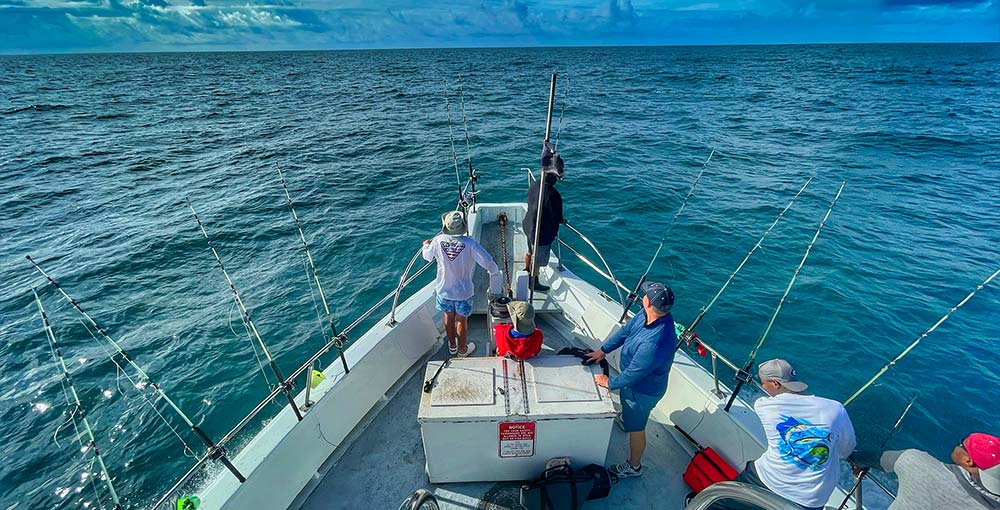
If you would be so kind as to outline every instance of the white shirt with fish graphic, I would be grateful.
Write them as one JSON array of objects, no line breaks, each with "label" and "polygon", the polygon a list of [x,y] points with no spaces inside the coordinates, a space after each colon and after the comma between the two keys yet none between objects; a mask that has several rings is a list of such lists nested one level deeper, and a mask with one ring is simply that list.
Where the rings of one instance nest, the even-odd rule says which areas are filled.
[{"label": "white shirt with fish graphic", "polygon": [[494,294],[499,293],[501,276],[500,270],[490,254],[473,238],[466,236],[456,236],[440,234],[423,246],[422,255],[427,262],[437,261],[436,293],[443,299],[462,301],[470,299],[474,296],[473,273],[477,263],[490,273],[490,287]]},{"label": "white shirt with fish graphic", "polygon": [[753,463],[762,482],[774,492],[805,507],[821,507],[827,503],[838,482],[841,472],[841,459],[846,459],[857,445],[853,426],[844,407],[840,402],[810,395],[784,393],[776,396],[759,398],[754,404],[754,408],[762,423],[767,437],[767,451]]}]

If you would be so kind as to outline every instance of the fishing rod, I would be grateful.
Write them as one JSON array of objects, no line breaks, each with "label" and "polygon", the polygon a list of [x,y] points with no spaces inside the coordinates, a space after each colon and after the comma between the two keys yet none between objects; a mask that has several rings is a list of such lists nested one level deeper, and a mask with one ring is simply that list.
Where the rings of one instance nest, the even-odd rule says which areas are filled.
[{"label": "fishing rod", "polygon": [[[866,467],[861,469],[858,475],[855,483],[845,497],[841,504],[838,506],[837,510],[843,510],[846,506],[852,494],[857,492],[856,501],[856,510],[863,510],[863,502],[861,486],[862,481],[869,472],[870,468]],[[897,420],[887,436],[880,445],[878,451],[880,456],[885,447],[898,429],[916,399],[915,395],[909,402]]]},{"label": "fishing rod", "polygon": [[757,343],[749,355],[746,365],[737,375],[737,384],[724,409],[727,413],[737,397],[742,386],[750,380],[750,370],[755,360],[757,353],[764,343],[788,295],[808,257],[814,244],[818,238],[841,195],[846,182],[842,182],[826,213],[821,221],[804,254],[793,274],[781,297],[777,306],[771,316],[767,325]]},{"label": "fishing rod", "polygon": [[[537,263],[541,222],[541,211],[545,186],[545,181],[544,168],[539,173],[539,191],[534,234],[532,255],[531,260],[531,270],[529,273],[529,303],[533,302],[534,288],[537,283],[537,277],[539,270]],[[543,153],[549,141],[551,132],[553,112],[557,78],[557,71],[553,71],[551,78],[549,96],[546,120],[545,136],[543,142]]]},{"label": "fishing rod", "polygon": [[467,153],[469,176],[469,186],[471,186],[471,198],[472,212],[476,212],[476,184],[478,177],[474,168],[471,155],[471,144],[466,115],[464,100],[464,89],[461,74],[459,80],[460,101],[464,128],[465,139],[467,147]]},{"label": "fishing rod", "polygon": [[291,393],[292,385],[285,379],[251,318],[250,314],[226,269],[208,234],[189,199],[188,204],[195,219],[229,285],[230,289],[247,325],[266,357],[268,364],[277,380],[279,385],[298,421],[302,421],[303,417]]},{"label": "fishing rod", "polygon": [[640,278],[632,291],[627,297],[628,301],[623,308],[623,312],[619,320],[621,324],[627,319],[631,308],[639,298],[639,291],[642,285],[645,281],[655,261],[659,255],[675,224],[686,206],[688,200],[692,195],[708,165],[714,155],[715,150],[713,149],[683,200],[679,208],[675,214],[664,235],[661,239],[657,248]]},{"label": "fishing rod", "polygon": [[680,348],[684,340],[694,334],[694,330],[703,318],[716,302],[734,279],[736,275],[745,265],[757,249],[761,247],[762,243],[772,230],[780,221],[796,200],[810,183],[813,178],[809,177],[797,193],[792,198],[771,224],[765,231],[738,266],[729,276],[727,280],[724,284],[709,302],[708,304],[701,308],[700,312],[696,317],[684,330],[679,336],[675,351]]},{"label": "fishing rod", "polygon": [[[38,308],[54,359],[58,364],[62,372],[63,380],[70,389],[66,395],[67,405],[75,407],[70,416],[76,426],[75,416],[79,412],[88,443],[83,450],[91,449],[104,481],[114,505],[115,510],[121,510],[122,506],[110,475],[99,449],[89,421],[87,417],[88,411],[82,404],[61,352],[61,347],[52,330],[49,320],[36,290],[32,287],[34,298]],[[77,440],[79,441],[80,434],[77,428]]]},{"label": "fishing rod", "polygon": [[134,361],[130,358],[117,341],[112,338],[58,283],[32,259],[30,255],[26,255],[26,258],[34,267],[55,289],[59,291],[63,298],[81,314],[115,350],[120,357],[140,375],[156,393],[208,448],[211,458],[218,460],[242,483],[246,481],[245,477],[228,458],[226,450],[216,445],[209,436],[184,413],[174,401],[170,399],[160,386],[150,378],[146,372]]},{"label": "fishing rod", "polygon": [[332,333],[332,339],[340,339],[335,345],[342,363],[345,374],[350,373],[343,349],[343,342],[347,339],[337,333],[337,329],[328,304],[325,294],[321,285],[317,270],[315,265],[299,219],[295,210],[286,182],[280,169],[276,167],[282,187],[286,196],[288,206],[296,225],[306,256],[315,283]]},{"label": "fishing rod", "polygon": [[935,330],[951,316],[951,314],[967,303],[976,293],[987,285],[1000,274],[1000,269],[999,269],[973,289],[967,296],[954,306],[947,311],[940,319],[918,337],[898,355],[886,363],[879,371],[844,402],[845,406],[852,402],[890,369],[896,363],[908,354],[926,337]]},{"label": "fishing rod", "polygon": [[450,105],[446,83],[444,90],[444,95],[446,103],[446,110],[448,119],[449,135],[451,147],[453,155],[453,160],[457,184],[458,198],[459,207],[464,210],[466,204],[463,193],[459,168],[458,167],[457,154],[453,132],[453,127],[452,118],[450,112]]}]

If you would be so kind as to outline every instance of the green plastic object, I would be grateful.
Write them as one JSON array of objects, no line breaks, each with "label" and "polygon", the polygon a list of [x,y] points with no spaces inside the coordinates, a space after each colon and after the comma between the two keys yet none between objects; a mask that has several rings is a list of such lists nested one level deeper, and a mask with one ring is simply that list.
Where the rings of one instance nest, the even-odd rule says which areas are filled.
[{"label": "green plastic object", "polygon": [[315,389],[319,384],[325,380],[325,375],[321,371],[317,370],[313,370],[311,376],[310,385],[312,389]]},{"label": "green plastic object", "polygon": [[186,496],[178,499],[176,503],[176,510],[196,510],[200,505],[200,499],[196,496]]}]

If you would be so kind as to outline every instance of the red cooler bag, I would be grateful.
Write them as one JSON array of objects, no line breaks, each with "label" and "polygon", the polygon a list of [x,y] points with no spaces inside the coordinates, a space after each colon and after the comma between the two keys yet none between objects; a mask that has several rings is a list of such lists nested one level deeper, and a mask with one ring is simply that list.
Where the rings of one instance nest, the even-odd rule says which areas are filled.
[{"label": "red cooler bag", "polygon": [[711,448],[704,448],[697,452],[683,474],[683,481],[696,493],[717,482],[732,481],[738,476],[738,472]]},{"label": "red cooler bag", "polygon": [[540,352],[543,341],[543,334],[541,330],[536,328],[530,336],[522,338],[513,337],[509,334],[514,325],[509,324],[498,324],[494,325],[494,337],[497,349],[497,356],[504,356],[509,353],[516,359],[521,360],[535,356]]}]

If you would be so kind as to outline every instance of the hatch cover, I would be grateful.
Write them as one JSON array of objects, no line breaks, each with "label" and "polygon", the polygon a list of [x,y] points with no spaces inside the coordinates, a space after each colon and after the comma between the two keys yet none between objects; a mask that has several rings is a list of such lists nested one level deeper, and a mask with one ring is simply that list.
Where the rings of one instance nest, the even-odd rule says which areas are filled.
[{"label": "hatch cover", "polygon": [[553,363],[539,362],[544,358],[536,358],[529,361],[532,365],[532,377],[536,400],[540,403],[579,402],[587,402],[600,401],[601,397],[599,393],[590,367],[581,365],[574,357],[572,363]]},{"label": "hatch cover", "polygon": [[431,395],[431,407],[450,406],[491,405],[495,404],[496,400],[495,390],[496,368],[480,366],[476,367],[452,364],[442,369]]}]

